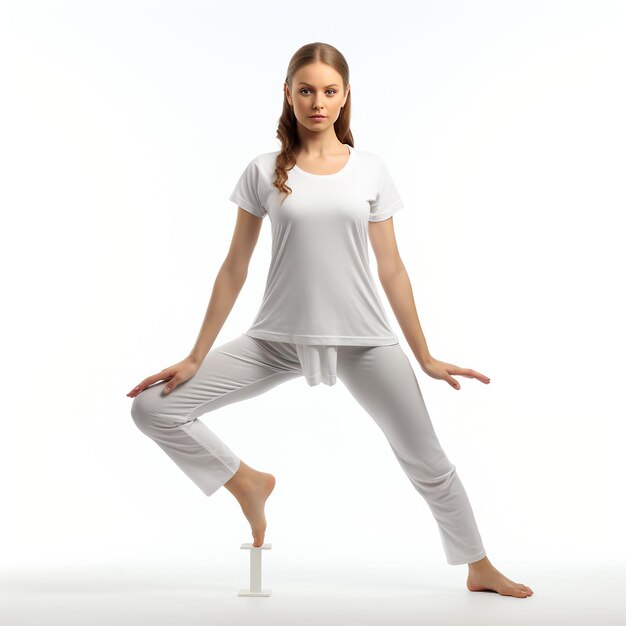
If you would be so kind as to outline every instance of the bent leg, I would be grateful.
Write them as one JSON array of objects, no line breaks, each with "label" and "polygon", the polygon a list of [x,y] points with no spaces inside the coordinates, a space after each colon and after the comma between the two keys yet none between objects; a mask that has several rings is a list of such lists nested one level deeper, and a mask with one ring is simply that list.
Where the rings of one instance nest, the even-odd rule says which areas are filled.
[{"label": "bent leg", "polygon": [[340,346],[338,357],[338,376],[354,397],[376,422],[383,432],[402,468],[414,487],[424,498],[433,514],[438,526],[448,564],[454,565],[474,562],[483,558],[486,554],[469,500],[455,466],[450,461],[443,450],[435,432],[413,369],[399,343],[388,346]]},{"label": "bent leg", "polygon": [[254,397],[282,383],[302,375],[300,365],[268,343],[243,335],[210,350],[194,376],[176,387],[168,394],[163,393],[164,381],[151,386],[135,397],[131,409],[131,415],[138,428],[160,446],[189,478],[209,497],[235,474],[239,467],[240,459],[219,437],[197,418],[201,415],[227,405]]}]

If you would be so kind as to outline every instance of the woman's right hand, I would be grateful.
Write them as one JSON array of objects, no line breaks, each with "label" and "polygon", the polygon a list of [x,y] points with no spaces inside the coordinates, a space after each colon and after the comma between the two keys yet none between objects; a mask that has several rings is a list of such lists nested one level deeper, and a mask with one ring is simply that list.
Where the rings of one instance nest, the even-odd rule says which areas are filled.
[{"label": "woman's right hand", "polygon": [[171,392],[177,385],[188,380],[193,377],[199,368],[200,364],[188,358],[186,358],[180,362],[165,369],[158,373],[148,377],[141,382],[126,395],[129,397],[134,398],[145,389],[157,381],[165,380],[169,381],[164,390],[166,394]]}]

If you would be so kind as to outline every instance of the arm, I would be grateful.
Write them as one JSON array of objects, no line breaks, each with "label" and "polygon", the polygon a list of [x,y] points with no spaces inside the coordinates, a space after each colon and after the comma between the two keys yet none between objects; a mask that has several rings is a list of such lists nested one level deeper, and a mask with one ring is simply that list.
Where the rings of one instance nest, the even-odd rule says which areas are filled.
[{"label": "arm", "polygon": [[429,351],[419,320],[409,277],[399,253],[393,227],[393,217],[379,222],[369,222],[369,238],[377,260],[378,274],[379,279],[403,333],[415,357],[421,366],[432,358]]},{"label": "arm", "polygon": [[445,380],[455,389],[460,389],[459,382],[450,375],[455,374],[477,379],[486,384],[491,380],[484,375],[467,368],[462,368],[438,360],[431,356],[421,326],[416,309],[411,283],[409,277],[398,250],[393,224],[393,216],[388,219],[368,224],[369,237],[377,262],[379,279],[402,331],[412,351],[423,370],[432,377]]},{"label": "arm", "polygon": [[239,207],[236,224],[229,251],[217,275],[205,317],[196,342],[191,352],[185,359],[146,378],[125,395],[132,398],[137,397],[143,390],[160,381],[169,381],[164,388],[164,393],[168,394],[180,384],[194,376],[211,347],[231,310],[246,279],[249,262],[259,236],[262,219]]},{"label": "arm", "polygon": [[247,277],[248,266],[259,236],[262,223],[262,219],[239,207],[234,231],[228,253],[218,272],[204,319],[196,342],[187,358],[198,365],[204,360],[232,309]]}]

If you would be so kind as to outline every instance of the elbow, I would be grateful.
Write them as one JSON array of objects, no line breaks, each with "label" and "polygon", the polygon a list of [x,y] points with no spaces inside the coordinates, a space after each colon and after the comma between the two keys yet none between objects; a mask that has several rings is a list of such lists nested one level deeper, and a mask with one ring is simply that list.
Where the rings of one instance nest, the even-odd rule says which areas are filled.
[{"label": "elbow", "polygon": [[380,281],[382,285],[388,284],[393,282],[400,276],[406,273],[406,270],[403,264],[401,263],[382,267],[379,268],[378,272],[378,276]]},{"label": "elbow", "polygon": [[247,277],[248,271],[248,267],[246,264],[238,263],[233,263],[227,260],[221,266],[220,272],[234,282],[237,282],[243,284]]}]

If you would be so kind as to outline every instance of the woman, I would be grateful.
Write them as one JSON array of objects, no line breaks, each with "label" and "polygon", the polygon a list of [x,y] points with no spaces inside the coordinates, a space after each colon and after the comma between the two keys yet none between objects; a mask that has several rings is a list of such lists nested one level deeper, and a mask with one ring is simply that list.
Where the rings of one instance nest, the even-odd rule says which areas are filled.
[{"label": "woman", "polygon": [[[488,560],[466,492],[454,467],[443,451],[435,433],[412,368],[388,322],[369,269],[367,243],[369,239],[377,259],[378,276],[407,341],[424,372],[460,390],[454,374],[490,383],[486,375],[434,359],[429,353],[416,311],[410,282],[396,246],[392,215],[404,205],[382,160],[374,153],[354,149],[350,123],[350,93],[348,65],[339,50],[317,41],[298,50],[290,62],[284,86],[284,104],[277,134],[283,149],[255,156],[242,173],[230,197],[239,209],[230,249],[217,277],[202,327],[191,353],[180,362],[145,379],[126,395],[135,399],[130,413],[138,427],[161,447],[207,496],[223,485],[236,497],[251,526],[255,546],[262,546],[266,529],[264,506],[275,485],[275,477],[248,466],[197,418],[228,404],[251,398],[293,378],[304,376],[308,385],[343,383],[384,432],[395,455],[416,490],[424,497],[437,521],[448,564],[469,564],[467,587],[472,591],[489,590],[516,597],[530,597],[532,590],[505,577]],[[211,348],[245,281],[248,266],[266,214],[272,221],[272,257],[263,301],[252,326],[238,338]]]}]

